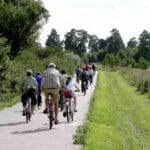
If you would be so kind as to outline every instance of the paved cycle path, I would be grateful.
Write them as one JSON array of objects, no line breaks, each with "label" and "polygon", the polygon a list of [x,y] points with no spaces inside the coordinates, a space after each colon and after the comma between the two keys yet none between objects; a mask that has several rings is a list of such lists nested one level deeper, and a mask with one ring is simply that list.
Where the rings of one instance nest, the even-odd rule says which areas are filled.
[{"label": "paved cycle path", "polygon": [[78,112],[74,114],[76,115],[74,117],[74,121],[70,123],[67,123],[67,119],[66,118],[62,116],[62,112],[59,112],[59,124],[53,126],[52,130],[49,130],[49,121],[47,115],[43,114],[42,112],[44,108],[44,97],[42,97],[43,99],[42,107],[38,110],[36,110],[34,115],[32,115],[31,122],[27,123],[25,122],[25,118],[22,114],[22,107],[21,103],[19,103],[13,106],[14,107],[7,108],[2,111],[0,111],[0,150],[55,150],[79,150],[81,149],[81,145],[77,145],[73,144],[73,136],[77,127],[82,124],[85,118],[88,111],[89,103],[94,91],[96,83],[97,76],[97,72],[95,76],[94,75],[94,80],[92,85],[90,85],[85,96],[80,92],[76,92],[77,98],[77,106]]}]

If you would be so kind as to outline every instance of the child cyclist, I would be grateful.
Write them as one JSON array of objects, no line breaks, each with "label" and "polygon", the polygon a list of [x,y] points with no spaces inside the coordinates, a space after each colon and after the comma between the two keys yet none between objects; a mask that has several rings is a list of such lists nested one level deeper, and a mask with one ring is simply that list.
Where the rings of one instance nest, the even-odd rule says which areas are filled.
[{"label": "child cyclist", "polygon": [[[74,91],[75,91],[76,88],[76,91],[80,91],[79,87],[78,87],[74,81],[72,81],[72,77],[68,76],[67,79],[66,84],[65,91],[70,91],[71,93],[70,94],[73,99],[74,97],[74,104],[75,108],[74,106],[75,110],[73,111],[77,112],[76,105],[77,107],[77,99]],[[64,116],[66,115],[64,114],[63,114]],[[65,112],[64,111],[64,113],[65,113]]]}]

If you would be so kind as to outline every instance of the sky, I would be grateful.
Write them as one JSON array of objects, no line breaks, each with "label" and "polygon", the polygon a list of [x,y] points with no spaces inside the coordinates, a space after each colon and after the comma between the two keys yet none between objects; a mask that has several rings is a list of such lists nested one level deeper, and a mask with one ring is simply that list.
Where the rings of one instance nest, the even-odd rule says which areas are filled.
[{"label": "sky", "polygon": [[150,0],[41,0],[46,8],[49,12],[51,16],[48,21],[43,27],[41,31],[39,42],[44,46],[47,39],[51,32],[51,29],[55,28],[58,34],[59,34],[61,39],[64,39],[64,35],[68,32],[73,28],[79,30],[77,29],[82,29],[86,31],[91,35],[96,35],[100,38],[105,39],[111,35],[110,31],[114,28],[118,30],[125,44],[133,37],[139,38],[139,34],[140,35],[144,29],[150,32],[150,20],[149,16],[150,12]]}]

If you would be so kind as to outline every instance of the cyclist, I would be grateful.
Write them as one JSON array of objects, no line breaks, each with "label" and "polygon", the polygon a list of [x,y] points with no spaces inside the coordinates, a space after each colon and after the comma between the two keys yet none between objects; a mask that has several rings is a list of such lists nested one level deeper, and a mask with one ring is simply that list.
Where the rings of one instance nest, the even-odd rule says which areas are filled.
[{"label": "cyclist", "polygon": [[86,88],[89,88],[87,87],[88,85],[88,74],[85,68],[83,68],[83,72],[82,70],[80,77],[81,81],[81,86],[82,92],[83,94],[83,90],[84,82],[86,82]]},{"label": "cyclist", "polygon": [[41,86],[42,76],[40,72],[37,72],[34,76],[38,84],[38,93],[37,97],[38,107],[40,107],[42,102],[41,91]]},{"label": "cyclist", "polygon": [[95,75],[96,69],[96,68],[95,64],[92,64],[92,68]]},{"label": "cyclist", "polygon": [[44,114],[48,113],[48,107],[49,93],[53,94],[52,95],[52,98],[54,102],[55,106],[55,110],[54,108],[55,114],[55,122],[53,123],[58,124],[58,108],[59,92],[60,87],[61,89],[60,78],[60,72],[56,69],[56,65],[54,63],[50,63],[47,68],[44,72],[42,76],[42,79],[41,88],[44,93],[45,97],[45,108],[43,112]]},{"label": "cyclist", "polygon": [[76,81],[79,85],[80,76],[81,70],[80,66],[77,66],[76,70],[75,68],[76,77]]},{"label": "cyclist", "polygon": [[89,77],[90,85],[93,81],[93,77],[94,73],[92,68],[91,65],[87,71]]},{"label": "cyclist", "polygon": [[31,109],[32,113],[34,113],[36,102],[36,97],[35,92],[37,92],[38,86],[38,84],[36,80],[32,75],[32,70],[27,70],[26,74],[27,76],[28,77],[24,78],[21,84],[21,88],[22,94],[21,98],[23,106],[23,115],[25,115],[25,107],[27,102],[27,98],[31,98]]},{"label": "cyclist", "polygon": [[[71,97],[74,98],[74,111],[77,112],[76,106],[77,107],[77,99],[74,91],[74,87],[76,90],[80,91],[79,87],[75,84],[75,82],[72,81],[72,78],[70,76],[67,77],[66,86],[65,89],[71,91]],[[66,116],[63,114],[64,116]],[[65,112],[64,113],[65,113]]]},{"label": "cyclist", "polygon": [[66,84],[67,76],[66,72],[64,71],[66,70],[61,70],[60,83],[61,81],[61,88],[59,92],[60,95],[59,104],[61,107],[61,103],[63,102],[63,90]]}]

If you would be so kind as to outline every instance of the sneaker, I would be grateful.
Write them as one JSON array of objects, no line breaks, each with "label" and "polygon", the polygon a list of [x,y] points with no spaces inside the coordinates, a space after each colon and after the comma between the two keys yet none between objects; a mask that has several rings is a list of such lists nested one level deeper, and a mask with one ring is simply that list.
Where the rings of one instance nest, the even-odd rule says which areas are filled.
[{"label": "sneaker", "polygon": [[63,112],[63,117],[66,117],[66,112]]},{"label": "sneaker", "polygon": [[48,110],[46,108],[43,112],[44,114],[48,114]]},{"label": "sneaker", "polygon": [[60,122],[57,120],[55,120],[54,124],[58,124]]}]

